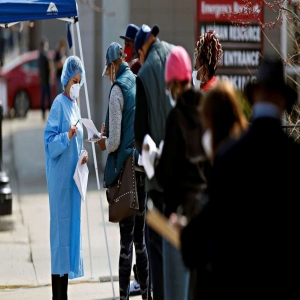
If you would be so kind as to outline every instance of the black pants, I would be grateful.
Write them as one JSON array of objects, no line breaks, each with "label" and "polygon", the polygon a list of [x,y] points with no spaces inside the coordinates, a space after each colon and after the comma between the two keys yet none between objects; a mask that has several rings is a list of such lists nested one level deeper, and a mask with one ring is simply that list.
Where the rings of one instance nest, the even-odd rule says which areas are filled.
[{"label": "black pants", "polygon": [[137,187],[139,206],[139,211],[133,215],[119,222],[120,234],[120,245],[119,268],[119,285],[120,299],[129,299],[130,278],[132,263],[132,247],[134,242],[136,257],[137,274],[139,281],[141,294],[143,299],[149,298],[148,297],[149,273],[148,256],[145,240],[145,209],[147,197],[145,190],[145,173],[136,171]]},{"label": "black pants", "polygon": [[52,274],[52,299],[55,300],[67,300],[68,298],[67,294],[68,286],[68,274],[65,274],[62,276],[54,274]]},{"label": "black pants", "polygon": [[[156,231],[149,227],[147,227],[148,231],[147,232],[148,236],[149,248],[149,260],[151,272],[151,276],[153,292],[153,300],[164,300],[163,265],[162,242],[162,238]],[[148,193],[149,197],[153,202],[156,208],[161,212],[163,212],[163,193],[153,190]]]}]

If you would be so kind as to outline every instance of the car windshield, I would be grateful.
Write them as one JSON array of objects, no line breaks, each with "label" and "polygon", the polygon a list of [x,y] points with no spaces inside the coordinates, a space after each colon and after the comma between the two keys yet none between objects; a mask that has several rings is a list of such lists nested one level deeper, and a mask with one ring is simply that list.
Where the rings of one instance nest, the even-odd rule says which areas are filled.
[{"label": "car windshield", "polygon": [[33,69],[37,69],[38,67],[38,60],[34,59],[36,60],[32,60],[27,62],[23,64],[22,69],[26,71],[28,71]]}]

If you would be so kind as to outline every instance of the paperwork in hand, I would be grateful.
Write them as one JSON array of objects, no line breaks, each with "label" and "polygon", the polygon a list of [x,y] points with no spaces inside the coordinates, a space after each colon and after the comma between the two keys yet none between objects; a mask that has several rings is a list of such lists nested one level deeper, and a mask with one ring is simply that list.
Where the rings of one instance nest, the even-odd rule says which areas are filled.
[{"label": "paperwork in hand", "polygon": [[78,160],[77,164],[73,177],[80,193],[82,201],[85,201],[87,188],[88,178],[89,172],[87,164],[81,164],[81,162],[86,152],[85,150],[82,150]]},{"label": "paperwork in hand", "polygon": [[100,140],[102,136],[103,135],[99,132],[98,131],[93,122],[91,119],[83,118],[80,119],[81,122],[85,127],[87,129],[88,137],[85,141],[90,142],[96,142]]},{"label": "paperwork in hand", "polygon": [[144,137],[142,149],[142,154],[140,158],[138,163],[144,167],[146,173],[148,178],[151,179],[154,175],[155,171],[154,170],[154,163],[156,155],[159,154],[159,148],[158,150],[155,143],[148,134]]}]

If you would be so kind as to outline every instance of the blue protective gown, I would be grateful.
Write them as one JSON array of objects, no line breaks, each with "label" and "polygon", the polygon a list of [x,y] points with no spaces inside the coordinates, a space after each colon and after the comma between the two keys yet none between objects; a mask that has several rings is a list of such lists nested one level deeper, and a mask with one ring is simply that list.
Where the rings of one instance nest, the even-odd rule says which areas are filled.
[{"label": "blue protective gown", "polygon": [[77,125],[77,136],[75,136],[68,142],[68,132],[71,124],[75,125],[80,117],[80,112],[77,103],[72,101],[63,94],[57,96],[52,105],[44,132],[44,144],[46,156],[46,176],[49,196],[50,216],[50,235],[51,257],[51,273],[62,275],[67,273],[70,279],[80,277],[84,275],[81,239],[81,197],[73,177],[76,166],[81,150],[84,150],[82,146],[83,140],[83,128],[79,121]]}]

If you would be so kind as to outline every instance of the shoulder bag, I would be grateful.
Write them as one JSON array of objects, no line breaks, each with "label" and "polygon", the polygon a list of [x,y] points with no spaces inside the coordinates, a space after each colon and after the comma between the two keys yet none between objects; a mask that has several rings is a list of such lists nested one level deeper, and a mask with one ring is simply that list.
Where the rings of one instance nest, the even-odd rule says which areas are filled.
[{"label": "shoulder bag", "polygon": [[127,159],[123,167],[122,168],[117,181],[115,182],[107,188],[106,193],[107,199],[109,203],[109,221],[115,223],[119,222],[137,212],[139,208],[138,196],[136,187],[135,166],[135,150]]}]

